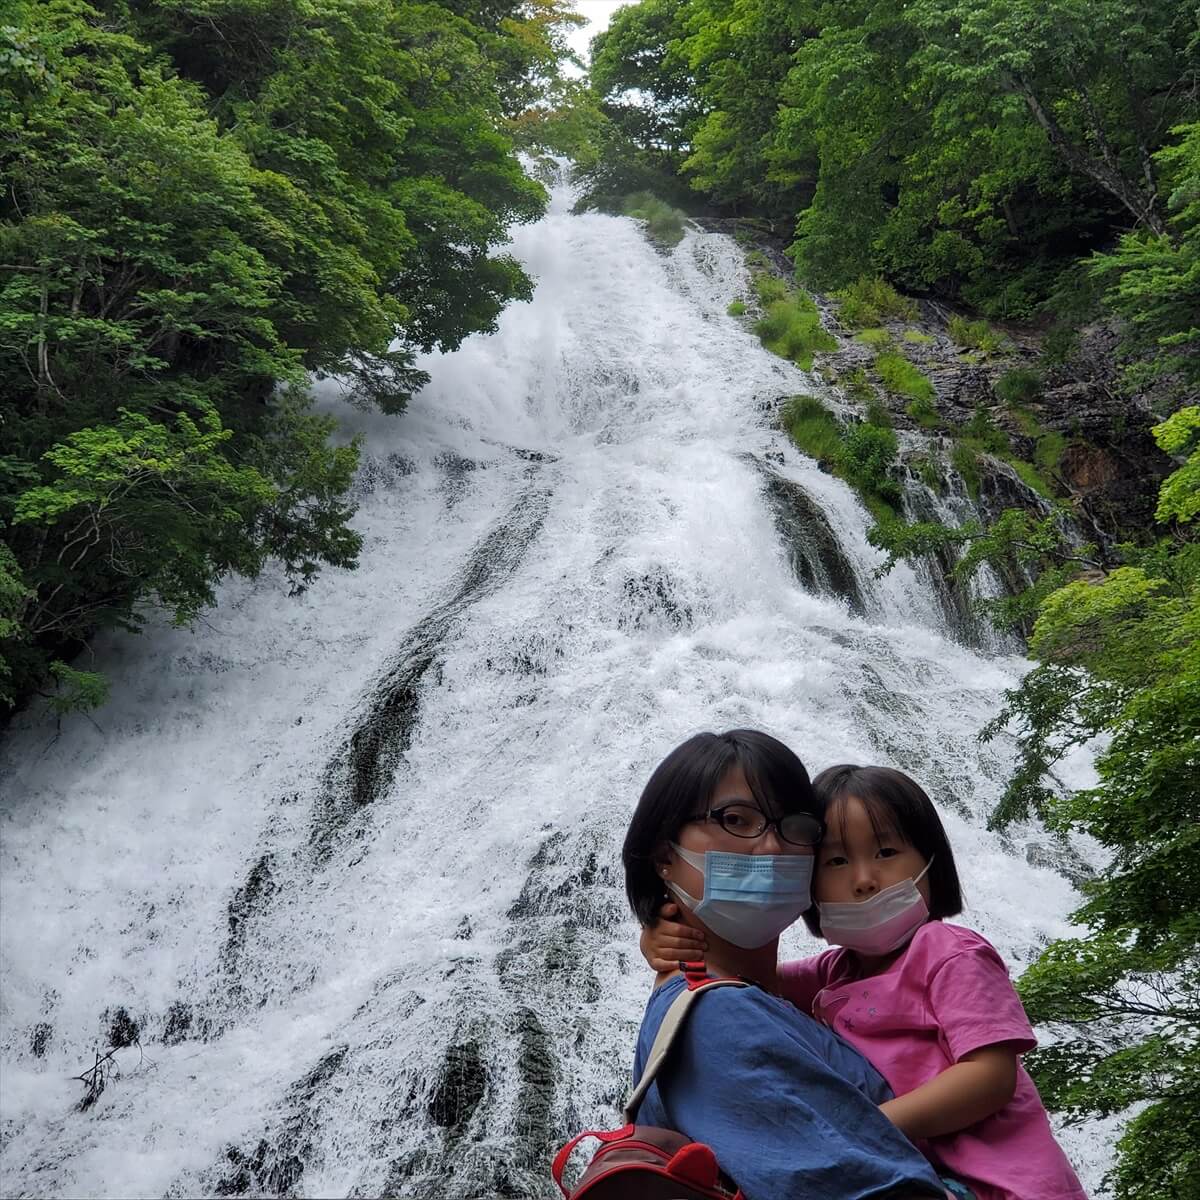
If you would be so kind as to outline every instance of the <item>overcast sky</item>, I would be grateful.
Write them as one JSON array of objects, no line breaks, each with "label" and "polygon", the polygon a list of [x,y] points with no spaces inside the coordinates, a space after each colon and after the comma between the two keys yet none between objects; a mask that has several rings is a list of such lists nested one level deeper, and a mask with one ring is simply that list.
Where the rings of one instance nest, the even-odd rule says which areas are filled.
[{"label": "overcast sky", "polygon": [[588,25],[573,31],[568,39],[573,49],[586,61],[588,44],[591,38],[605,29],[613,13],[622,5],[636,2],[636,0],[574,0],[574,7],[583,15],[588,18]]}]

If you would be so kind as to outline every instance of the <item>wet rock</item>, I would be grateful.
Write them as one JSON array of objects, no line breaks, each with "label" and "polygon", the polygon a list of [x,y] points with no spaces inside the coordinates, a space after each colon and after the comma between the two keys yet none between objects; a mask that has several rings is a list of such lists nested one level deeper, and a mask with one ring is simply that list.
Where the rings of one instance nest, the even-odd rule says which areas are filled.
[{"label": "wet rock", "polygon": [[447,1050],[437,1081],[426,1105],[427,1114],[434,1124],[458,1133],[465,1127],[486,1093],[487,1077],[479,1043],[473,1039],[451,1045]]},{"label": "wet rock", "polygon": [[622,584],[622,605],[618,623],[621,628],[642,630],[665,626],[675,629],[682,629],[692,625],[693,615],[691,607],[679,597],[678,585],[666,569],[658,567],[639,575],[626,578]]},{"label": "wet rock", "polygon": [[218,1179],[213,1186],[215,1194],[220,1196],[267,1195],[282,1197],[292,1197],[304,1171],[303,1162],[294,1154],[277,1155],[267,1141],[261,1140],[252,1155],[246,1155],[236,1147],[227,1147],[226,1158],[234,1170],[229,1174]]},{"label": "wet rock", "polygon": [[520,1156],[525,1165],[532,1167],[552,1157],[553,1107],[559,1072],[551,1038],[532,1009],[523,1007],[517,1014],[515,1031],[519,1048],[518,1071],[521,1082],[516,1106],[522,1125]]},{"label": "wet rock", "polygon": [[46,1022],[38,1022],[32,1029],[30,1037],[30,1050],[34,1057],[39,1058],[44,1057],[52,1038],[53,1030],[51,1025]]},{"label": "wet rock", "polygon": [[[348,738],[326,767],[323,792],[316,806],[311,838],[318,863],[327,862],[338,840],[363,808],[382,799],[390,788],[403,755],[407,752],[420,714],[422,692],[437,678],[442,644],[471,605],[500,586],[518,568],[541,529],[549,507],[550,489],[536,481],[542,465],[534,461],[524,472],[531,483],[475,547],[454,592],[409,632],[393,661],[366,698],[362,714]],[[444,466],[462,474],[475,465],[448,454]]]},{"label": "wet rock", "polygon": [[1025,846],[1025,859],[1030,865],[1052,869],[1065,877],[1077,888],[1096,876],[1094,870],[1069,843],[1063,840],[1050,844],[1031,842]]},{"label": "wet rock", "polygon": [[165,1045],[174,1045],[186,1039],[193,1026],[193,1012],[191,1006],[181,1001],[174,1001],[168,1010],[162,1040]]},{"label": "wet rock", "polygon": [[809,593],[833,595],[846,599],[854,611],[862,614],[866,607],[861,586],[849,560],[822,510],[800,484],[764,470],[765,485],[772,512],[792,570],[801,586]]},{"label": "wet rock", "polygon": [[132,1017],[124,1007],[119,1007],[112,1012],[108,1022],[108,1036],[110,1046],[115,1049],[121,1049],[138,1043],[140,1036],[140,1025]]},{"label": "wet rock", "polygon": [[226,947],[227,955],[239,951],[243,942],[247,923],[273,895],[276,889],[273,877],[274,856],[268,853],[261,856],[251,869],[244,884],[238,890],[230,902],[228,910],[228,921],[229,935]]}]

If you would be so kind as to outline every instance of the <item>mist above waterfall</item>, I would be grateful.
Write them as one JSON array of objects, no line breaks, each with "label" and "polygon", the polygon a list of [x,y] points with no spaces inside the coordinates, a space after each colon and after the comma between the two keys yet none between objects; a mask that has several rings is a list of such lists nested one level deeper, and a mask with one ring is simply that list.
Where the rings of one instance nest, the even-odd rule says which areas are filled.
[{"label": "mist above waterfall", "polygon": [[[984,825],[1012,764],[1009,743],[976,740],[1026,666],[1020,659],[959,641],[929,580],[903,566],[878,579],[866,513],[850,489],[799,453],[770,422],[778,398],[825,385],[768,352],[725,308],[747,286],[740,249],[726,236],[691,231],[669,255],[654,248],[629,218],[570,214],[570,190],[559,185],[548,216],[516,231],[513,251],[539,283],[532,303],[509,307],[497,333],[421,363],[432,378],[401,419],[351,410],[329,384],[323,402],[363,444],[356,525],[365,538],[360,570],[327,573],[303,596],[289,599],[277,578],[227,584],[217,609],[195,628],[104,640],[95,650],[114,681],[112,701],[92,719],[24,715],[3,744],[1,1191],[7,1195],[548,1196],[551,1148],[580,1125],[615,1121],[650,980],[623,897],[618,848],[641,784],[665,751],[696,730],[759,726],[787,741],[813,771],[839,761],[893,763],[922,780],[944,814],[969,903],[962,920],[987,936],[1017,974],[1048,938],[1064,934],[1074,895],[1067,877],[1091,851],[1062,849],[1033,825],[991,834]],[[1091,1187],[1108,1155],[1096,1124],[1063,1139]],[[111,1049],[106,1085],[83,1112],[81,1073]],[[783,939],[787,956],[819,949],[799,925]]]}]

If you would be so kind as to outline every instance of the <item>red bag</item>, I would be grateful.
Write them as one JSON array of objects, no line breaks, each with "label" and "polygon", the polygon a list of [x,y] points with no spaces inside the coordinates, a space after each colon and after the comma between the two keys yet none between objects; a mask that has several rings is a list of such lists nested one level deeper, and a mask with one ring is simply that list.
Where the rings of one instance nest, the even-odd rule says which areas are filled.
[{"label": "red bag", "polygon": [[[633,1120],[640,1102],[662,1066],[693,1003],[702,992],[718,986],[749,986],[743,979],[708,979],[704,963],[682,964],[688,985],[670,1006],[660,1026],[641,1077],[624,1110],[626,1125],[618,1130],[580,1132],[559,1151],[552,1164],[552,1176],[566,1200],[744,1200],[739,1189],[721,1173],[711,1148],[670,1129],[636,1125]],[[568,1160],[577,1145],[589,1136],[602,1142],[582,1176],[569,1192],[561,1180]]]}]

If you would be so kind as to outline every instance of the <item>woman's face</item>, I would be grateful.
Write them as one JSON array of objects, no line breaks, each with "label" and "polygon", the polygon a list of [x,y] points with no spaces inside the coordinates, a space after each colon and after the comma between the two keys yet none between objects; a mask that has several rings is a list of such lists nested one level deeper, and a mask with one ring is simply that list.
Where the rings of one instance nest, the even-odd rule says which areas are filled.
[{"label": "woman's face", "polygon": [[[880,830],[875,829],[867,808],[858,797],[849,796],[837,803],[827,815],[827,832],[817,852],[814,897],[818,903],[852,903],[864,901],[883,889],[907,879],[914,879],[927,866],[924,857],[888,823],[879,819]],[[929,888],[927,876],[917,882],[917,888],[928,904]]]},{"label": "woman's face", "polygon": [[[708,851],[723,851],[744,854],[787,854],[812,855],[815,848],[796,845],[782,840],[773,825],[756,838],[739,837],[729,832],[714,819],[704,820],[704,811],[695,814],[701,819],[688,821],[680,829],[674,839],[682,848],[702,854]],[[709,813],[732,804],[744,805],[771,818],[780,815],[775,810],[766,811],[755,798],[741,768],[735,765],[724,775],[714,791],[707,808]],[[684,861],[672,851],[668,851],[668,859],[659,870],[665,873],[664,877],[690,895],[699,898],[704,894],[703,873]]]}]

